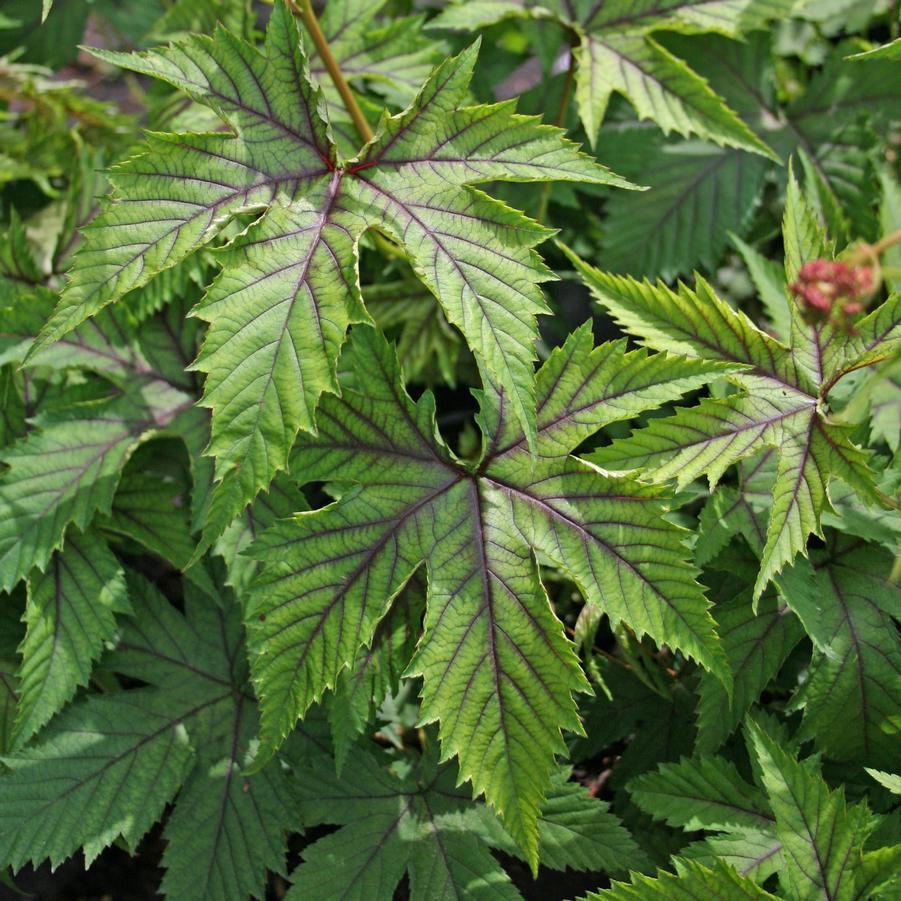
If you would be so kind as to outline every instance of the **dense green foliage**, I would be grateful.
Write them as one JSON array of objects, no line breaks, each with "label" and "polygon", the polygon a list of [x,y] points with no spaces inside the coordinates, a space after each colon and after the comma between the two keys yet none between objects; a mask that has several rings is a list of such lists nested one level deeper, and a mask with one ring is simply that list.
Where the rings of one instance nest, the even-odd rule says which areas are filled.
[{"label": "dense green foliage", "polygon": [[81,852],[89,867],[114,844],[132,854],[162,843],[160,891],[170,898],[412,899],[891,899],[901,891],[901,294],[901,187],[896,179],[901,71],[896,4],[875,0],[456,0],[446,3],[279,0],[11,0],[0,9],[0,826],[0,871],[26,883]]}]

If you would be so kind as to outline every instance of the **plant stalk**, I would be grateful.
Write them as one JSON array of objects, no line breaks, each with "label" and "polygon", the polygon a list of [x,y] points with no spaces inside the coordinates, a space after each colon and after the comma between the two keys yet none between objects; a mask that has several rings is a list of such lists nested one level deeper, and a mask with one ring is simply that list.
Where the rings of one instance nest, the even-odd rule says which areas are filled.
[{"label": "plant stalk", "polygon": [[884,237],[870,247],[870,251],[876,255],[881,255],[884,251],[897,244],[901,243],[901,229],[899,229]]},{"label": "plant stalk", "polygon": [[852,265],[857,265],[863,263],[878,263],[878,257],[888,249],[900,243],[901,243],[901,228],[881,238],[881,239],[873,244],[863,244],[851,254],[848,260]]},{"label": "plant stalk", "polygon": [[[373,137],[373,132],[341,70],[340,66],[334,56],[313,8],[311,0],[286,0],[288,7],[294,15],[302,21],[316,48],[348,112],[361,139],[367,144]],[[372,237],[375,244],[386,256],[394,258],[405,258],[405,252],[392,241],[378,232],[373,230]]]},{"label": "plant stalk", "polygon": [[288,5],[294,15],[301,19],[315,46],[341,98],[344,105],[351,117],[357,131],[364,142],[370,141],[373,136],[372,130],[357,102],[333,54],[313,8],[311,0],[300,0],[299,4],[294,0],[287,0]]}]

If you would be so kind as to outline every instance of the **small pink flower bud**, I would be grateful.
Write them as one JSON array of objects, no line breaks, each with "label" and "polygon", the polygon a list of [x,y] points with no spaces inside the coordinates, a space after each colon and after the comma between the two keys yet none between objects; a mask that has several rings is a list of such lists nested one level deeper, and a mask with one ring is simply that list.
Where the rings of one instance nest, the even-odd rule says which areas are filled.
[{"label": "small pink flower bud", "polygon": [[797,281],[791,284],[790,291],[797,297],[806,317],[812,321],[824,321],[831,318],[847,318],[863,311],[866,305],[858,299],[866,296],[873,288],[873,274],[871,268],[851,266],[844,262],[818,259],[804,263],[800,268]]}]

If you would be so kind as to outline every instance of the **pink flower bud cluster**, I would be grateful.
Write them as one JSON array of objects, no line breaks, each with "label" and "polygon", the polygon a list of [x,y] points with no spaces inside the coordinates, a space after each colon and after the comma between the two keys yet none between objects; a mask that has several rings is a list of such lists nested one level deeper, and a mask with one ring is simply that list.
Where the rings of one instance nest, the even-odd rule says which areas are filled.
[{"label": "pink flower bud cluster", "polygon": [[806,263],[800,268],[797,281],[791,284],[790,290],[798,299],[806,314],[812,319],[823,320],[836,316],[849,317],[862,312],[866,305],[860,300],[873,291],[874,284],[872,270],[867,267],[853,266],[843,262],[818,259]]}]

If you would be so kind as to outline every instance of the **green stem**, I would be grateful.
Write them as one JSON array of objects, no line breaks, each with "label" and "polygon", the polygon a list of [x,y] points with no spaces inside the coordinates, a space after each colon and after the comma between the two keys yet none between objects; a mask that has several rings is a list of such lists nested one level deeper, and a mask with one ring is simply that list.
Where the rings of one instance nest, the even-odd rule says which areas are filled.
[{"label": "green stem", "polygon": [[[554,124],[560,128],[564,128],[568,108],[572,93],[575,69],[575,56],[571,48],[569,64],[563,85],[557,114]],[[543,222],[546,217],[552,186],[552,182],[548,181],[543,184],[536,217],[539,222]]]},{"label": "green stem", "polygon": [[877,489],[876,494],[879,499],[883,504],[885,506],[891,509],[901,511],[901,502],[882,491]]},{"label": "green stem", "polygon": [[901,228],[878,240],[871,249],[876,255],[880,255],[886,250],[895,245],[901,243]]},{"label": "green stem", "polygon": [[901,243],[901,228],[882,238],[874,244],[864,244],[855,251],[848,259],[851,264],[855,265],[867,262],[874,262],[878,263],[879,256],[886,250],[900,243]]},{"label": "green stem", "polygon": [[300,0],[299,6],[296,0],[286,0],[292,12],[301,19],[341,98],[344,105],[351,117],[358,133],[364,142],[371,141],[373,134],[371,128],[356,100],[332,52],[313,9],[311,0]]}]

